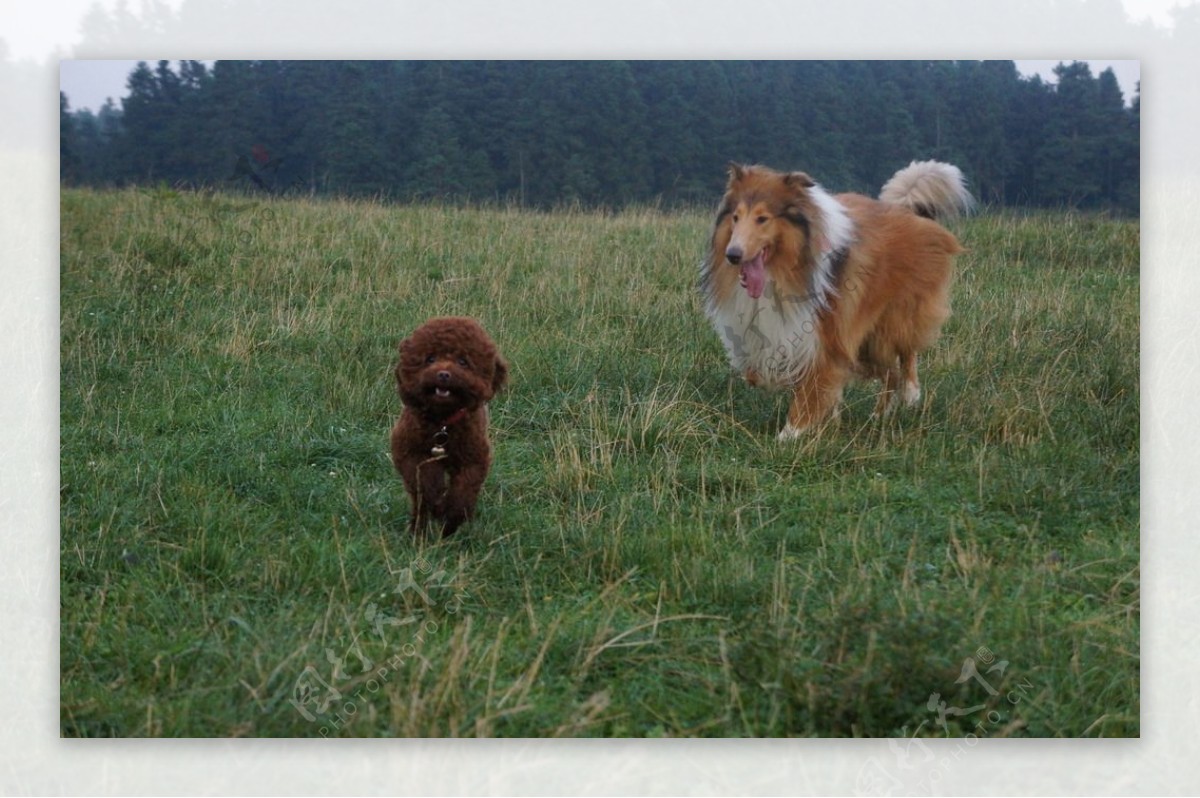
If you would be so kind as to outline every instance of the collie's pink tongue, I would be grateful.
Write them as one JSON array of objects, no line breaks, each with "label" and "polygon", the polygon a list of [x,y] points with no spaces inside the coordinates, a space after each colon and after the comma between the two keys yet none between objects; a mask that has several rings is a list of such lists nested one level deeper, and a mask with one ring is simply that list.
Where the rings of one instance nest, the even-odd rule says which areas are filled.
[{"label": "collie's pink tongue", "polygon": [[740,283],[746,290],[750,297],[756,299],[760,297],[764,291],[765,277],[765,262],[766,247],[755,258],[741,265],[741,278]]}]

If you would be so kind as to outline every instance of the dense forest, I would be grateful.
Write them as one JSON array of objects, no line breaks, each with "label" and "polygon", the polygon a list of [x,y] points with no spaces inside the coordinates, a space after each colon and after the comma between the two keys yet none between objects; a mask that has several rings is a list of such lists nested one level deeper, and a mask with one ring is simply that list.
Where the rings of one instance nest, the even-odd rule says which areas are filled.
[{"label": "dense forest", "polygon": [[830,188],[874,193],[893,172],[913,159],[938,158],[960,165],[981,201],[1008,206],[1098,208],[1136,215],[1139,205],[1139,94],[1127,106],[1111,69],[1094,76],[1085,62],[1058,65],[1055,82],[1022,78],[1012,61],[216,61],[211,67],[200,61],[140,63],[128,78],[128,96],[95,112],[70,109],[69,98],[60,94],[61,178],[68,185],[164,184],[268,192],[515,202],[533,207],[577,202],[589,205],[711,203],[722,188],[727,161],[759,162],[783,169],[802,169]]}]

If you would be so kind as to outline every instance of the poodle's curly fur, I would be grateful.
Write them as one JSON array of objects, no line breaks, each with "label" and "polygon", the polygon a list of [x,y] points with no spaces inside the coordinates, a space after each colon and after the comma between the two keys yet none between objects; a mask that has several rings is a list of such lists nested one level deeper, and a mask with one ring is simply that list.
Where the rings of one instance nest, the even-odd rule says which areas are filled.
[{"label": "poodle's curly fur", "polygon": [[394,466],[403,479],[413,505],[411,525],[414,534],[430,521],[441,521],[443,537],[451,535],[473,515],[477,499],[492,460],[487,431],[488,423],[487,403],[506,384],[509,368],[492,340],[476,320],[464,317],[442,317],[427,321],[399,345],[399,362],[395,370],[398,391],[404,407],[391,432],[391,451]]}]

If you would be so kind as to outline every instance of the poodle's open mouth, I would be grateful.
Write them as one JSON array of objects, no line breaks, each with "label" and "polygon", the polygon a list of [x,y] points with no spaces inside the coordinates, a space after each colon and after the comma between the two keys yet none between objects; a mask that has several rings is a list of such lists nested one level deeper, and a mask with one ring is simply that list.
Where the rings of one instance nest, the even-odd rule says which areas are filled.
[{"label": "poodle's open mouth", "polygon": [[440,403],[447,402],[454,402],[461,399],[462,393],[458,387],[453,385],[439,384],[435,384],[426,386],[425,391],[426,395],[432,400]]}]

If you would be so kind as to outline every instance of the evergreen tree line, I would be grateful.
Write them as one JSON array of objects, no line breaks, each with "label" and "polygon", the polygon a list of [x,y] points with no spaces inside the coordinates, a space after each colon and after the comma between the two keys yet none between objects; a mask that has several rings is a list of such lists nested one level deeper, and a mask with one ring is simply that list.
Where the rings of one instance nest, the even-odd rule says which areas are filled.
[{"label": "evergreen tree line", "polygon": [[68,97],[60,96],[61,174],[64,183],[100,186],[160,183],[268,192],[515,202],[535,208],[565,203],[618,206],[633,202],[712,203],[722,189],[729,160],[806,171],[829,189],[875,193],[894,171],[915,159],[937,158],[960,165],[981,201],[1010,206],[1101,208],[1137,214],[1139,201],[1139,96],[1127,107],[1111,69],[1094,76],[1085,62],[1058,65],[1055,83],[1020,76],[1012,61],[387,61],[186,61],[137,64],[119,108],[111,101],[97,113],[70,110]]}]

